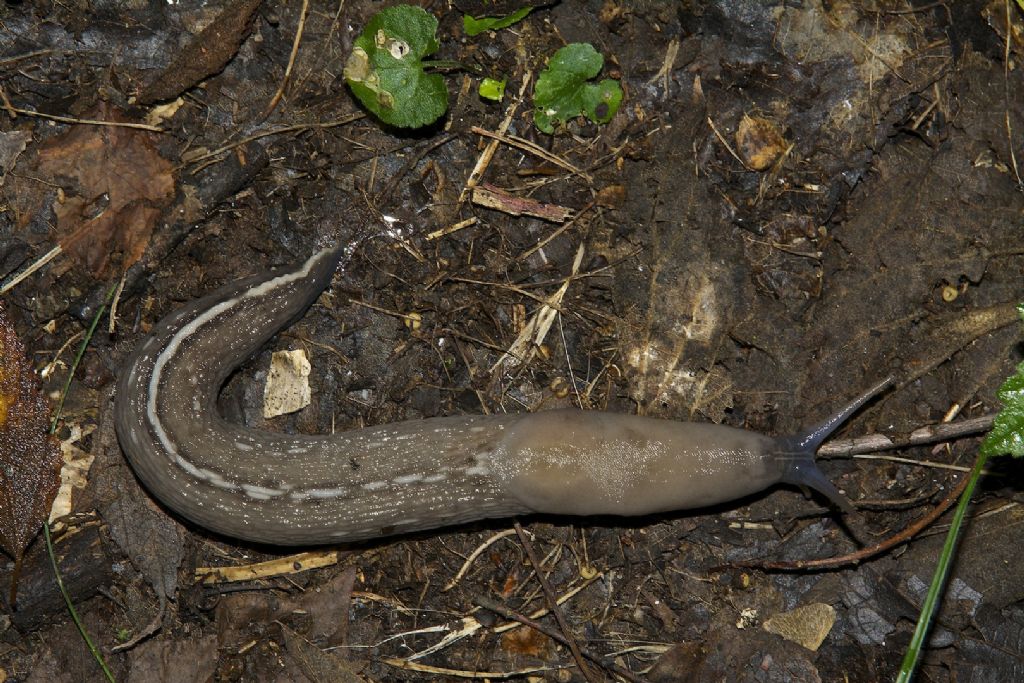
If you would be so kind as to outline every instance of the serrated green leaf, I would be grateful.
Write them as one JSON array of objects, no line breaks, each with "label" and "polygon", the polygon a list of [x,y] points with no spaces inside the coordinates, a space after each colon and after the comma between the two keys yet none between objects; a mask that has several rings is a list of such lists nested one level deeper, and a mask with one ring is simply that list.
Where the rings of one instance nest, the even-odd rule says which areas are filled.
[{"label": "serrated green leaf", "polygon": [[436,36],[438,23],[435,17],[421,8],[407,5],[398,5],[383,10],[372,17],[356,41],[345,67],[344,75],[350,87],[362,104],[384,122],[395,126],[412,128],[424,126],[438,119],[447,109],[447,91],[442,75],[424,72],[423,58],[435,52],[439,46]]},{"label": "serrated green leaf", "polygon": [[598,75],[603,66],[603,57],[589,43],[574,43],[561,48],[552,56],[547,67],[539,76],[534,92],[534,117],[536,126],[545,133],[553,133],[555,125],[565,122],[580,115],[584,115],[595,123],[606,123],[614,116],[622,100],[622,90],[617,80],[605,79],[596,84],[589,81]]},{"label": "serrated green leaf", "polygon": [[522,20],[532,11],[533,7],[527,6],[520,9],[508,15],[501,17],[486,17],[474,18],[469,15],[464,15],[463,19],[464,31],[468,37],[474,37],[486,31],[504,29]]},{"label": "serrated green leaf", "polygon": [[[979,452],[984,456],[991,456],[1007,454],[1017,457],[1024,457],[1024,362],[1017,366],[1016,373],[1007,379],[997,391],[997,397],[1004,406],[994,421],[993,428],[985,438]],[[1024,320],[1024,304],[1019,304],[1017,310]]]}]

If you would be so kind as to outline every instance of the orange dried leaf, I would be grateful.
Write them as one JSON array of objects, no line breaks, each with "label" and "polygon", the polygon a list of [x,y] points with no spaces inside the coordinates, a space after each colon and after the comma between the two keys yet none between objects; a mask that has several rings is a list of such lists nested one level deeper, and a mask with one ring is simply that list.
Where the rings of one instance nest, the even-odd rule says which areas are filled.
[{"label": "orange dried leaf", "polygon": [[18,562],[33,537],[38,533],[58,490],[60,481],[61,454],[56,439],[48,434],[50,408],[39,390],[38,380],[24,353],[24,348],[0,304],[0,546]]},{"label": "orange dried leaf", "polygon": [[510,654],[537,657],[547,657],[550,653],[551,642],[548,637],[541,633],[532,629],[524,628],[512,630],[504,634],[501,639],[501,648]]},{"label": "orange dried leaf", "polygon": [[776,124],[767,119],[744,115],[740,122],[736,135],[736,142],[738,151],[744,162],[752,169],[758,171],[763,171],[771,167],[787,150],[789,146]]}]

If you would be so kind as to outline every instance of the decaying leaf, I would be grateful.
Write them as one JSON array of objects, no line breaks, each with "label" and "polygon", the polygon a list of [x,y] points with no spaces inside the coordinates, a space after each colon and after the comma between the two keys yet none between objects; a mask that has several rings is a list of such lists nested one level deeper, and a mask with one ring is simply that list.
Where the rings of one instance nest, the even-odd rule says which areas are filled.
[{"label": "decaying leaf", "polygon": [[[74,126],[65,134],[47,142],[39,151],[39,172],[51,178],[64,190],[64,199],[56,204],[57,234],[65,250],[78,257],[97,278],[111,276],[111,254],[123,254],[122,267],[127,267],[142,255],[161,210],[173,196],[175,186],[170,162],[161,157],[150,142],[152,134],[122,126]],[[98,115],[105,120],[118,120],[122,118],[116,110],[109,108]]]},{"label": "decaying leaf", "polygon": [[24,349],[0,304],[0,546],[19,563],[25,548],[39,531],[60,484],[61,455],[56,439],[48,434],[49,406],[39,390],[38,380],[24,353]]},{"label": "decaying leaf", "polygon": [[346,81],[360,102],[383,122],[400,127],[416,128],[435,122],[447,109],[447,90],[442,75],[425,71],[424,58],[436,52],[439,46],[436,35],[438,23],[436,18],[424,9],[408,5],[396,5],[382,10],[373,16],[355,42],[343,72]]},{"label": "decaying leaf", "polygon": [[631,377],[631,394],[648,415],[661,415],[667,410],[678,410],[680,406],[689,406],[691,415],[698,412],[715,422],[721,422],[732,405],[732,380],[722,369],[707,361],[713,354],[725,324],[725,308],[729,303],[722,298],[720,270],[711,262],[701,272],[687,272],[678,265],[687,261],[674,262],[668,257],[675,252],[670,249],[654,263],[643,308],[635,307],[626,323],[630,329],[641,329],[623,349],[626,373]]},{"label": "decaying leaf", "polygon": [[501,647],[508,653],[515,655],[538,657],[550,656],[551,642],[549,638],[532,629],[514,629],[504,634],[501,638]]},{"label": "decaying leaf", "polygon": [[30,132],[22,130],[17,130],[6,132],[0,132],[0,187],[4,184],[6,173],[13,168],[18,157],[24,150],[27,144],[32,137]]}]

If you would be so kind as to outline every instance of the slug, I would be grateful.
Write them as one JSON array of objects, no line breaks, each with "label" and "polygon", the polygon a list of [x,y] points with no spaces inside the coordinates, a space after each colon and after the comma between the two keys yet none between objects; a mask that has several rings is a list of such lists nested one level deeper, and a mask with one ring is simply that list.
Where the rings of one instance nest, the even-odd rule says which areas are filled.
[{"label": "slug", "polygon": [[144,486],[168,508],[201,527],[245,541],[285,546],[351,542],[491,518],[536,513],[563,515],[640,515],[707,506],[755,493],[781,482],[812,488],[846,511],[850,505],[818,468],[813,457],[820,443],[854,411],[889,384],[888,380],[870,389],[821,424],[796,437],[773,438],[742,429],[591,411],[561,409],[531,414],[445,417],[402,422],[329,435],[303,435],[263,432],[228,422],[217,413],[216,398],[229,374],[281,329],[300,317],[328,285],[344,251],[331,247],[315,254],[296,270],[265,274],[238,281],[178,309],[158,323],[128,359],[116,385],[115,428],[126,457]]}]

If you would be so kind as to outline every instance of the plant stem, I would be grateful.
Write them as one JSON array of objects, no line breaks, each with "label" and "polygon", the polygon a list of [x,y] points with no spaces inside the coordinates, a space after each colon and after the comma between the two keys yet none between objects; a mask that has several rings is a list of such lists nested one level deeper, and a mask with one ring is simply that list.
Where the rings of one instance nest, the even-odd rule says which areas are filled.
[{"label": "plant stem", "polygon": [[97,663],[103,672],[105,677],[110,683],[114,683],[115,679],[112,673],[108,667],[102,654],[93,642],[79,616],[62,578],[53,546],[50,531],[48,524],[44,524],[43,529],[46,545],[58,587],[64,599],[70,614],[80,634]]},{"label": "plant stem", "polygon": [[939,604],[957,543],[961,527],[974,490],[982,475],[982,471],[988,456],[979,454],[972,469],[967,486],[961,496],[953,517],[933,578],[920,613],[913,636],[901,664],[896,683],[910,683],[918,664],[923,646],[929,631],[932,620]]},{"label": "plant stem", "polygon": [[[48,521],[44,521],[42,526],[48,554],[50,559],[56,582],[71,616],[80,634],[108,681],[114,683],[115,679],[102,654],[92,640],[79,616],[62,578],[53,545]],[[76,371],[86,351],[97,326],[111,301],[116,290],[116,284],[110,287],[103,303],[94,316],[69,370],[49,431],[51,435],[55,433],[62,414],[62,409]]]}]

